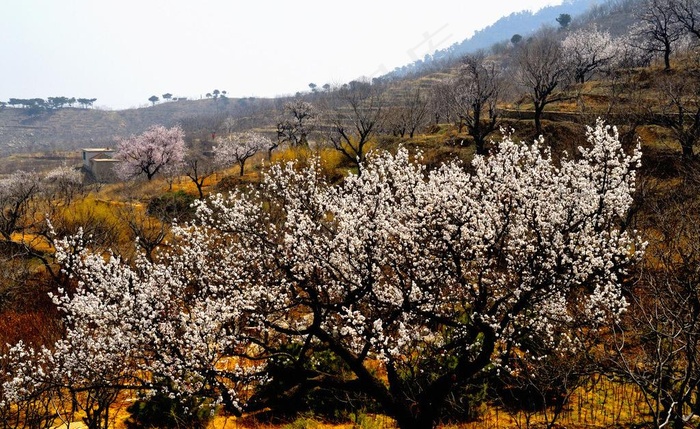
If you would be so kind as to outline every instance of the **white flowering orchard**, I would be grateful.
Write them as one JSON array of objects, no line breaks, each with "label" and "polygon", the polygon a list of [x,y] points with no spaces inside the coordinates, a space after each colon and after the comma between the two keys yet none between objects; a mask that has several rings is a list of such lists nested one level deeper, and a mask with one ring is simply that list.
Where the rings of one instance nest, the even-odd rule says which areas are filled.
[{"label": "white flowering orchard", "polygon": [[[175,395],[205,395],[239,412],[264,403],[264,398],[251,397],[255,386],[266,382],[265,360],[287,350],[290,343],[301,345],[299,360],[311,359],[318,350],[330,351],[347,365],[354,376],[340,380],[336,375],[308,370],[304,378],[368,394],[403,428],[433,427],[447,395],[511,352],[533,353],[522,341],[525,331],[550,349],[578,347],[566,326],[595,326],[619,315],[627,307],[620,288],[627,267],[639,257],[641,247],[633,233],[619,229],[632,202],[639,149],[628,155],[621,149],[616,129],[600,121],[588,131],[588,144],[577,157],[554,161],[541,140],[531,144],[517,143],[506,135],[493,155],[474,158],[471,175],[456,161],[430,172],[403,148],[394,155],[380,151],[369,157],[358,175],[349,175],[340,186],[326,184],[316,165],[301,169],[292,164],[272,166],[260,187],[199,202],[197,223],[177,227],[169,252],[153,263],[143,258],[131,267],[116,258],[93,254],[75,237],[58,242],[58,259],[78,282],[77,290],[54,297],[66,316],[66,337],[56,345],[50,367],[57,384],[70,384],[169,389]],[[410,370],[432,361],[432,378],[415,380]],[[17,392],[12,380],[2,386],[7,397]],[[450,356],[450,364],[435,368],[438,356]]]}]

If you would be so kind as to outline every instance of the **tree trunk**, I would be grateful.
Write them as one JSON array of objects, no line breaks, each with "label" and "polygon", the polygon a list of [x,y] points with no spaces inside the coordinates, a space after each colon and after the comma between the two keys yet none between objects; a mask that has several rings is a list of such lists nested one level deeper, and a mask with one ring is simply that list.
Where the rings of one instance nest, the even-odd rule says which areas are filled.
[{"label": "tree trunk", "polygon": [[485,144],[484,139],[480,138],[479,139],[475,139],[475,144],[476,154],[479,155],[487,155],[487,152],[485,148]]},{"label": "tree trunk", "polygon": [[665,71],[669,71],[671,69],[670,60],[671,51],[671,47],[669,43],[665,43],[664,56],[664,64],[665,68],[664,69]]},{"label": "tree trunk", "polygon": [[534,119],[535,129],[536,138],[539,138],[542,134],[541,118],[543,112],[544,106],[540,106],[537,102],[535,105]]},{"label": "tree trunk", "polygon": [[201,182],[195,181],[196,188],[197,188],[200,200],[202,200],[204,199],[203,188],[203,179]]},{"label": "tree trunk", "polygon": [[682,154],[683,158],[690,159],[694,157],[693,148],[694,139],[682,139],[681,142]]}]

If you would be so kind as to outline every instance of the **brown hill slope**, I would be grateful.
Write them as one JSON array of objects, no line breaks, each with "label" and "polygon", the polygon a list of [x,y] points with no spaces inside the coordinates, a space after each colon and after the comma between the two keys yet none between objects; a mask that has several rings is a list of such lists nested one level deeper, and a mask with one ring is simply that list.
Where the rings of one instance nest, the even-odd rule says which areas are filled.
[{"label": "brown hill slope", "polygon": [[0,109],[0,157],[16,153],[74,150],[86,146],[112,146],[116,137],[127,136],[140,133],[152,125],[157,124],[172,126],[178,123],[187,123],[190,128],[206,128],[207,124],[206,118],[214,118],[219,121],[228,116],[244,116],[254,111],[256,106],[268,104],[270,100],[260,99],[220,99],[188,100],[162,103],[151,107],[113,111],[90,109],[66,108],[45,111],[31,116],[26,109],[8,108]]}]

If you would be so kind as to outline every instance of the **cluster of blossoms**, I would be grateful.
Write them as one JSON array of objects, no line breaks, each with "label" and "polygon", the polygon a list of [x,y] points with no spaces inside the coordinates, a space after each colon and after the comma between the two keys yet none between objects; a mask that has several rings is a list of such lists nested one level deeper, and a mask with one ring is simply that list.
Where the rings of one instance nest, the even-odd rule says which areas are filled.
[{"label": "cluster of blossoms", "polygon": [[[301,168],[293,163],[272,166],[260,188],[220,195],[198,203],[198,221],[174,228],[175,239],[156,262],[141,258],[131,267],[112,254],[108,257],[90,252],[78,236],[57,242],[58,259],[77,283],[75,291],[53,297],[66,316],[66,337],[56,344],[53,370],[64,382],[166,389],[182,395],[208,395],[232,409],[244,408],[254,386],[265,380],[265,361],[282,353],[290,343],[301,344],[303,352],[328,349],[348,365],[356,379],[332,381],[358,383],[406,427],[435,412],[433,404],[515,346],[527,354],[522,338],[535,338],[549,349],[570,345],[569,324],[597,324],[616,317],[626,307],[620,284],[626,268],[642,251],[636,237],[619,228],[632,201],[639,149],[629,156],[622,149],[615,129],[599,121],[588,133],[589,144],[578,157],[555,162],[541,140],[530,145],[513,141],[507,134],[491,157],[476,156],[470,173],[457,161],[429,171],[406,150],[372,155],[356,175],[350,175],[339,185],[326,184],[316,164]],[[407,366],[449,354],[457,364],[438,368],[436,378],[408,403],[413,381],[396,377]],[[386,383],[369,368],[380,358],[389,375]],[[317,383],[333,374],[313,374]]]},{"label": "cluster of blossoms", "polygon": [[245,162],[257,153],[264,150],[269,150],[273,145],[272,140],[261,134],[254,132],[242,132],[240,133],[233,133],[226,136],[217,138],[216,144],[213,148],[217,163],[222,166],[229,166],[235,164],[240,165],[240,174],[243,175]]}]

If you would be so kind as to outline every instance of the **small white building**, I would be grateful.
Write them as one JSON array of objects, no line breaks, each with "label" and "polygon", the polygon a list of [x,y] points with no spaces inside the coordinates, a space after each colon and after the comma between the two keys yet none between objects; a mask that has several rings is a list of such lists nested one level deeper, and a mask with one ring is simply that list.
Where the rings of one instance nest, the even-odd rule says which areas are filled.
[{"label": "small white building", "polygon": [[116,176],[114,171],[114,167],[120,160],[113,159],[114,149],[110,148],[83,148],[82,151],[83,167],[86,172],[92,175],[94,180],[100,182],[112,182],[116,181]]}]

